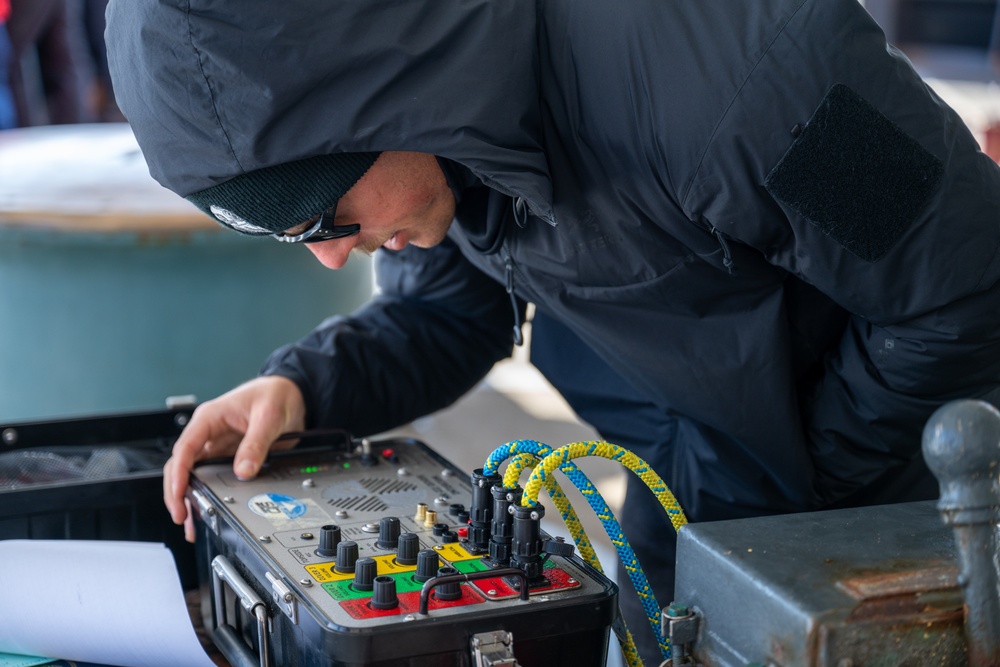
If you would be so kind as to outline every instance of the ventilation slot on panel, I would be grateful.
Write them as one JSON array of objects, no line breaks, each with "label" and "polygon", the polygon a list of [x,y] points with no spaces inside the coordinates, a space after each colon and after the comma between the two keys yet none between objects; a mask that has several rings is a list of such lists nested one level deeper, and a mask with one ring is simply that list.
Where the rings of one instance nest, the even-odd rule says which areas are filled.
[{"label": "ventilation slot on panel", "polygon": [[361,496],[347,497],[330,499],[327,501],[330,506],[340,509],[351,510],[361,512],[381,512],[388,509],[388,505],[377,497],[364,495],[366,496]]},{"label": "ventilation slot on panel", "polygon": [[360,480],[360,484],[369,491],[380,495],[390,493],[409,492],[419,489],[417,485],[411,482],[394,479],[369,478]]}]

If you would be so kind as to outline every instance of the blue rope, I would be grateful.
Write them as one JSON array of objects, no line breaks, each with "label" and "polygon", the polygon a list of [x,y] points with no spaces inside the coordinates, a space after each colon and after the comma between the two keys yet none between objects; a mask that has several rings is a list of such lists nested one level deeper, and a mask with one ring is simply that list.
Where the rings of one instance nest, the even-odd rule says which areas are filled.
[{"label": "blue rope", "polygon": [[[557,466],[577,488],[595,513],[616,550],[620,560],[639,598],[655,636],[663,658],[667,660],[670,656],[669,642],[662,634],[660,619],[660,608],[646,576],[611,509],[594,485],[571,459]],[[513,455],[527,453],[543,458],[553,451],[549,445],[532,440],[519,440],[507,443],[496,449],[487,459],[483,469],[483,475],[495,475],[501,463]],[[554,489],[565,498],[558,485],[549,483],[545,470],[536,467],[535,472],[552,495]],[[537,500],[522,499],[522,504],[537,505]],[[613,460],[618,460],[625,454],[619,453]],[[601,571],[599,562],[591,564]],[[593,453],[597,452],[597,445],[592,445]],[[569,524],[565,511],[562,518]]]}]

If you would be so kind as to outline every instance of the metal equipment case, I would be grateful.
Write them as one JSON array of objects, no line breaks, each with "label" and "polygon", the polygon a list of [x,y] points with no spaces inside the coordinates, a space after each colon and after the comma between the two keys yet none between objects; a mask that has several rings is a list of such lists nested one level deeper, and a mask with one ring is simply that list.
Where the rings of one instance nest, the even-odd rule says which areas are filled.
[{"label": "metal equipment case", "polygon": [[[493,570],[465,547],[465,506],[471,495],[471,479],[422,443],[411,439],[387,439],[380,442],[274,452],[255,481],[237,481],[228,461],[195,467],[190,495],[197,527],[197,559],[202,581],[203,616],[218,645],[234,665],[421,667],[491,665],[605,665],[611,624],[617,613],[617,587],[576,556],[550,556],[544,567],[545,581],[522,596],[523,581],[508,569]],[[369,592],[354,576],[368,557],[375,588]],[[439,570],[429,583],[420,578],[425,555]]]}]

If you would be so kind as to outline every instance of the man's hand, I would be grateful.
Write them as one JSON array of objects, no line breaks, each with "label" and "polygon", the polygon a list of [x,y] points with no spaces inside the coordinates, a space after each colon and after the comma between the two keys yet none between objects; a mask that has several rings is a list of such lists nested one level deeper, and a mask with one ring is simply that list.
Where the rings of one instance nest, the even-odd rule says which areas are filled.
[{"label": "man's hand", "polygon": [[[249,479],[255,476],[278,436],[283,433],[303,430],[305,415],[304,400],[296,383],[279,376],[262,376],[254,379],[213,400],[199,406],[173,447],[172,455],[164,467],[164,501],[175,524],[185,524],[185,537],[190,543],[194,541],[193,521],[185,499],[190,473],[195,463],[202,459],[234,455],[234,472],[239,479]],[[282,441],[275,446],[282,448],[292,447],[296,441]]]}]

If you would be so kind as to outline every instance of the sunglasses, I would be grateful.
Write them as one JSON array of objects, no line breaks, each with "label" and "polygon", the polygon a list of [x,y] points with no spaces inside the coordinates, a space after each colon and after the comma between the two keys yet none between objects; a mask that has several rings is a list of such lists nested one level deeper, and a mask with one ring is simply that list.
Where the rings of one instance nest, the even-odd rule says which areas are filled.
[{"label": "sunglasses", "polygon": [[315,223],[307,222],[280,233],[271,235],[282,243],[313,243],[358,235],[360,231],[360,225],[356,224],[348,225],[334,225],[336,209],[335,205],[323,213]]}]

